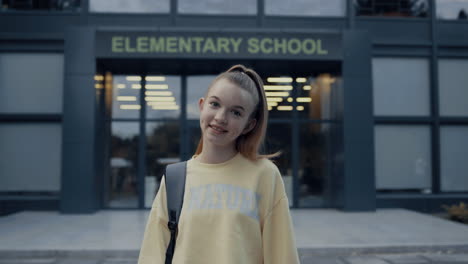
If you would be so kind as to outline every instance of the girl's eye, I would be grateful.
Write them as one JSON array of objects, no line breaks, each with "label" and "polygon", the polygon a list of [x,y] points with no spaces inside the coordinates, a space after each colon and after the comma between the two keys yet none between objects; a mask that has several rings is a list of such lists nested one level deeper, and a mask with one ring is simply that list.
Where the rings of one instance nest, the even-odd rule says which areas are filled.
[{"label": "girl's eye", "polygon": [[235,116],[240,117],[241,115],[242,114],[238,111],[234,110],[232,111]]},{"label": "girl's eye", "polygon": [[210,102],[210,105],[214,107],[218,107],[219,105],[219,103],[217,102]]}]

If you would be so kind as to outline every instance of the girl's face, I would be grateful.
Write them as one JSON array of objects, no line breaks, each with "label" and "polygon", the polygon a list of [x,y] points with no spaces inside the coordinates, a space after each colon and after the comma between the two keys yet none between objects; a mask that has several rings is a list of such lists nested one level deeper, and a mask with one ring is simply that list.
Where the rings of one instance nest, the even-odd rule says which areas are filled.
[{"label": "girl's face", "polygon": [[234,148],[236,140],[239,136],[248,132],[253,129],[256,123],[256,119],[251,119],[250,117],[255,107],[255,102],[249,92],[245,90],[225,79],[220,79],[214,83],[205,98],[201,98],[199,102],[200,114],[200,124],[203,138],[204,146],[211,145],[218,147]]}]

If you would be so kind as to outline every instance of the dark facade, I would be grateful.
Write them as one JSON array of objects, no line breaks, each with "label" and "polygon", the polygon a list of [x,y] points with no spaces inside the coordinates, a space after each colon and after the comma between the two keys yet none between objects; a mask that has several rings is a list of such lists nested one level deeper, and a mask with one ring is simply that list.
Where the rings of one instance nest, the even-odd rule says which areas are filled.
[{"label": "dark facade", "polygon": [[461,98],[468,93],[463,71],[468,72],[468,21],[464,19],[462,9],[453,20],[442,10],[444,3],[434,0],[410,2],[393,6],[380,5],[378,1],[336,1],[335,9],[318,14],[309,14],[294,8],[276,11],[275,0],[258,0],[251,9],[233,14],[212,14],[188,5],[186,1],[161,1],[160,12],[144,13],[101,12],[96,0],[79,2],[70,1],[68,8],[48,7],[61,10],[42,10],[41,6],[25,7],[5,4],[0,17],[0,94],[0,145],[4,146],[0,154],[0,197],[2,214],[19,210],[46,209],[59,210],[64,213],[89,213],[106,208],[147,208],[156,190],[165,164],[192,157],[200,132],[193,105],[214,76],[234,64],[243,63],[259,71],[271,94],[270,119],[265,152],[283,151],[281,157],[276,161],[283,175],[291,205],[295,208],[337,208],[348,211],[365,211],[388,207],[401,207],[424,211],[439,211],[442,205],[468,200],[467,154],[468,144],[468,108]]}]

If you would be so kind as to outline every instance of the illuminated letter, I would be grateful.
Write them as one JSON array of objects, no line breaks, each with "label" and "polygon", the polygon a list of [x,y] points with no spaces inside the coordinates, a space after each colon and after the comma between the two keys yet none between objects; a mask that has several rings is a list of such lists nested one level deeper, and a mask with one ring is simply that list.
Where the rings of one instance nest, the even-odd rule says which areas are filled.
[{"label": "illuminated letter", "polygon": [[175,37],[167,37],[166,40],[166,52],[171,53],[176,53],[177,51],[177,47],[176,49],[177,43],[177,38]]},{"label": "illuminated letter", "polygon": [[203,53],[211,52],[212,53],[216,53],[216,50],[213,39],[211,38],[206,38],[205,42],[203,46]]},{"label": "illuminated letter", "polygon": [[181,37],[183,38],[179,38],[179,52],[182,53],[191,53],[191,38],[185,38]]},{"label": "illuminated letter", "polygon": [[150,40],[150,51],[153,52],[164,52],[164,38],[159,38],[151,37]]},{"label": "illuminated letter", "polygon": [[[263,38],[260,42],[260,48],[261,52],[265,54],[269,54],[273,51],[273,47],[271,46],[273,42],[274,41],[270,38]],[[270,46],[268,49],[266,46],[267,41],[268,42]]]},{"label": "illuminated letter", "polygon": [[282,54],[286,54],[287,52],[287,43],[286,39],[282,38],[281,39],[281,43],[279,43],[279,39],[275,38],[274,40],[274,44],[275,54],[278,54],[279,52],[279,48],[281,48]]},{"label": "illuminated letter", "polygon": [[224,53],[229,54],[230,52],[229,45],[229,41],[228,39],[223,37],[221,37],[217,38],[218,53],[222,53],[224,50]]},{"label": "illuminated letter", "polygon": [[195,46],[196,53],[200,53],[201,51],[201,43],[203,40],[203,38],[201,37],[193,37],[192,40],[195,41],[196,47]]},{"label": "illuminated letter", "polygon": [[148,52],[148,37],[138,37],[137,40],[137,52],[146,53]]},{"label": "illuminated letter", "polygon": [[321,55],[326,55],[328,54],[328,50],[322,50],[321,44],[322,44],[321,40],[319,40],[321,39],[317,40],[317,53]]},{"label": "illuminated letter", "polygon": [[[288,49],[290,53],[296,55],[294,54],[299,54],[301,50],[301,43],[299,39],[293,38],[288,41]],[[293,43],[296,47],[294,49],[293,47]]]},{"label": "illuminated letter", "polygon": [[303,48],[303,52],[308,55],[310,55],[315,54],[316,50],[316,43],[314,39],[305,39],[302,44]]},{"label": "illuminated letter", "polygon": [[112,37],[112,52],[118,53],[123,52],[122,45],[123,37],[121,36],[116,36]]},{"label": "illuminated letter", "polygon": [[252,54],[257,54],[259,51],[259,40],[256,38],[249,38],[248,41],[248,52]]},{"label": "illuminated letter", "polygon": [[230,40],[232,43],[234,48],[234,52],[237,53],[239,52],[239,47],[242,41],[242,38],[236,38],[238,39],[230,38]]},{"label": "illuminated letter", "polygon": [[131,46],[130,37],[126,37],[125,40],[125,52],[132,53],[136,52],[135,48],[132,48]]}]

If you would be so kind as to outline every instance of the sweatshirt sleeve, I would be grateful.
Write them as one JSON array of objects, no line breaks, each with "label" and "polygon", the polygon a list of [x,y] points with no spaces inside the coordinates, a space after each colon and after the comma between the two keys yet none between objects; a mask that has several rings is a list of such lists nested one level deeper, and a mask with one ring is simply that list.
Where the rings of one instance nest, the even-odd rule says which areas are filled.
[{"label": "sweatshirt sleeve", "polygon": [[167,213],[166,194],[165,181],[163,176],[160,187],[152,206],[146,226],[138,260],[138,264],[164,264],[165,260],[165,255],[170,238],[170,233],[167,224],[168,220]]}]

